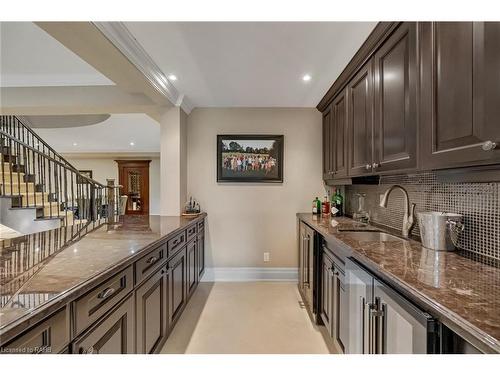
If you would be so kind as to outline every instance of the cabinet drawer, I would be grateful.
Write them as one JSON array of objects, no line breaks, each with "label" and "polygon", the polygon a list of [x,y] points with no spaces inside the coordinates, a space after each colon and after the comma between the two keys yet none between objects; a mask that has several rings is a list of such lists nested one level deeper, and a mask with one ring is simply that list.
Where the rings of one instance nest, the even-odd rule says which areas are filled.
[{"label": "cabinet drawer", "polygon": [[77,335],[106,313],[133,289],[133,268],[130,266],[100,285],[79,299],[75,303],[75,330]]},{"label": "cabinet drawer", "polygon": [[187,235],[187,242],[188,242],[193,238],[196,236],[197,232],[197,225],[195,224],[190,227],[188,227],[186,231]]},{"label": "cabinet drawer", "polygon": [[63,351],[67,346],[69,342],[69,329],[68,318],[66,312],[66,307],[57,313],[15,339],[7,345],[2,347],[2,351],[5,353],[18,354],[38,354],[51,353],[56,354]]},{"label": "cabinet drawer", "polygon": [[199,222],[198,225],[198,233],[200,233],[204,230],[205,224],[204,220],[203,220]]},{"label": "cabinet drawer", "polygon": [[182,247],[186,242],[186,232],[184,231],[171,238],[167,243],[168,251],[168,257],[172,256],[176,251],[182,248]]},{"label": "cabinet drawer", "polygon": [[166,260],[167,251],[166,250],[166,244],[164,244],[151,251],[146,255],[139,259],[135,264],[135,283],[138,284],[143,280],[153,273],[162,265],[164,260]]}]

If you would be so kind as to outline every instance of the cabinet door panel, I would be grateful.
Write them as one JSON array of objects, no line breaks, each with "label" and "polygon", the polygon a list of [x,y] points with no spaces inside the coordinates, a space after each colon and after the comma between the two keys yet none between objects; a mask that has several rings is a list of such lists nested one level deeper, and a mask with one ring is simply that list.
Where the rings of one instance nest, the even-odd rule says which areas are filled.
[{"label": "cabinet door panel", "polygon": [[332,136],[331,141],[331,149],[332,153],[331,158],[331,162],[333,166],[333,170],[334,178],[342,178],[347,176],[346,149],[346,122],[347,118],[346,113],[346,96],[344,91],[336,98],[334,100],[332,107],[332,120],[330,132]]},{"label": "cabinet door panel", "polygon": [[168,263],[167,279],[168,291],[169,327],[172,328],[174,323],[176,322],[179,317],[186,302],[187,290],[187,278],[186,274],[187,269],[186,258],[186,248],[184,248],[170,261]]},{"label": "cabinet door panel", "polygon": [[333,288],[333,262],[323,250],[322,256],[321,283],[321,318],[328,331],[329,335],[332,336],[332,328]]},{"label": "cabinet door panel", "polygon": [[73,348],[73,353],[86,354],[126,354],[135,352],[134,327],[134,303],[132,295],[131,295],[123,302],[111,313],[101,321],[100,321],[83,336],[75,341]]},{"label": "cabinet door panel", "polygon": [[400,169],[408,169],[416,166],[416,102],[417,98],[416,85],[417,78],[416,59],[416,23],[403,23],[395,32],[382,46],[374,56],[375,110],[374,137],[376,172],[392,171]]},{"label": "cabinet door panel", "polygon": [[373,157],[372,152],[373,148],[372,119],[373,110],[372,95],[372,63],[368,62],[348,84],[348,149],[349,155],[348,159],[349,165],[348,172],[349,176],[357,176],[372,172],[372,163]]},{"label": "cabinet door panel", "polygon": [[323,119],[322,128],[323,126],[322,135],[322,142],[323,164],[323,179],[330,179],[333,177],[332,170],[332,161],[331,154],[332,156],[331,145],[331,130],[332,114],[331,107],[327,107],[329,108],[323,113]]},{"label": "cabinet door panel", "polygon": [[495,149],[485,151],[482,147],[485,141],[500,142],[500,110],[498,104],[500,100],[500,80],[497,69],[500,64],[500,22],[436,22],[420,24],[421,87],[420,92],[421,113],[419,118],[422,125],[421,142],[421,159],[423,168],[432,169],[500,163],[500,145]]},{"label": "cabinet door panel", "polygon": [[197,252],[198,274],[198,282],[202,280],[201,279],[204,273],[205,269],[205,238],[204,233],[200,233],[202,234],[198,234],[197,241]]},{"label": "cabinet door panel", "polygon": [[137,343],[137,353],[147,354],[152,353],[156,350],[158,345],[168,332],[167,299],[167,289],[165,271],[164,267],[158,271],[136,290],[136,321]]},{"label": "cabinet door panel", "polygon": [[197,269],[196,246],[196,241],[191,241],[187,246],[186,252],[187,270],[187,283],[188,295],[190,295],[194,290],[197,284],[197,275],[198,277]]}]

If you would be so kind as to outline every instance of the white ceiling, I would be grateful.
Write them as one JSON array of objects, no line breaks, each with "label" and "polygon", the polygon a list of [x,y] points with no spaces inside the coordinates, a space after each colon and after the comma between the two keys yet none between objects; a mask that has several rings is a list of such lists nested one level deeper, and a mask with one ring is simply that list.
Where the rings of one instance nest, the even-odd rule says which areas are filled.
[{"label": "white ceiling", "polygon": [[[226,22],[126,22],[126,26],[166,75],[175,74],[179,79],[172,84],[185,95],[195,107],[226,107],[230,106],[253,107],[315,107],[320,100],[373,29],[377,22],[272,22],[266,23],[250,22],[244,23]],[[312,75],[312,80],[305,84],[301,78],[306,73]]]},{"label": "white ceiling", "polygon": [[54,86],[108,85],[115,84],[33,23],[29,22],[0,22],[0,87]]},{"label": "white ceiling", "polygon": [[[103,153],[154,152],[160,152],[160,128],[157,122],[153,120],[145,114],[113,114],[109,119],[101,123],[94,125],[68,128],[46,129],[37,128],[33,130],[38,134],[60,153],[82,153],[89,152]],[[130,142],[134,142],[135,146],[130,146]],[[76,147],[72,144],[76,142]]]}]

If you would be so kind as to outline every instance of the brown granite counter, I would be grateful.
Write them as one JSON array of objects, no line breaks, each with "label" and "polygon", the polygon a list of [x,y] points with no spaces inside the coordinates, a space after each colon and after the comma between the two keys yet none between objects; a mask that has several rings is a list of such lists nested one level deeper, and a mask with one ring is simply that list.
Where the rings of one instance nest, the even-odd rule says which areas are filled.
[{"label": "brown granite counter", "polygon": [[105,224],[82,236],[77,236],[79,228],[69,227],[27,235],[0,241],[0,334],[5,339],[5,333],[20,325],[32,324],[35,320],[39,320],[46,314],[45,309],[59,305],[77,296],[84,286],[103,280],[132,263],[166,237],[185,229],[189,224],[204,219],[206,213],[194,218],[167,216],[123,216],[115,224]]},{"label": "brown granite counter", "polygon": [[500,353],[500,269],[467,258],[456,252],[436,252],[422,247],[420,243],[412,240],[404,241],[360,241],[353,239],[349,233],[341,230],[363,227],[370,229],[377,229],[347,218],[323,219],[311,214],[297,214],[298,219],[303,221],[325,237],[329,241],[334,241],[349,253],[350,257],[354,258],[383,280],[391,285],[461,335],[483,351]]}]

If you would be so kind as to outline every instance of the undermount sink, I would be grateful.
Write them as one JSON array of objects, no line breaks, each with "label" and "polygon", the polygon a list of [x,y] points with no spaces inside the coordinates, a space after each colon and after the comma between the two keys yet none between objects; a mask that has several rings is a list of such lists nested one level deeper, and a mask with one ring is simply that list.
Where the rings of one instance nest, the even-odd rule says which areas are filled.
[{"label": "undermount sink", "polygon": [[406,241],[399,237],[384,232],[376,231],[344,230],[343,233],[348,233],[350,237],[356,240],[361,241],[380,241],[384,242],[391,241]]}]

